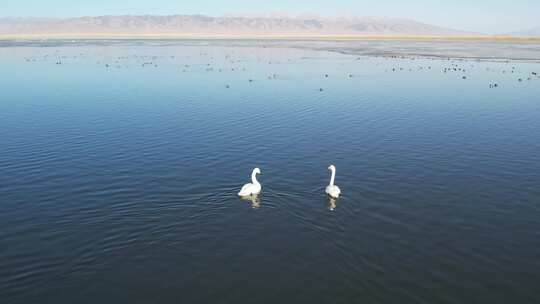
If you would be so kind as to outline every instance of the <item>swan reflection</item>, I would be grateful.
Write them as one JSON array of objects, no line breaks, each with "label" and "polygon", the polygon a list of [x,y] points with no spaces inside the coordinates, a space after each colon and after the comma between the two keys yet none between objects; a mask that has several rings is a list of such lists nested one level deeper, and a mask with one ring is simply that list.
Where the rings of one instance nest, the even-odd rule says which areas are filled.
[{"label": "swan reflection", "polygon": [[260,208],[260,197],[257,195],[251,195],[247,196],[244,196],[240,198],[243,200],[251,203],[251,207],[252,209],[256,209]]},{"label": "swan reflection", "polygon": [[333,211],[337,206],[337,199],[330,197],[328,197],[328,204],[327,206],[330,211]]}]

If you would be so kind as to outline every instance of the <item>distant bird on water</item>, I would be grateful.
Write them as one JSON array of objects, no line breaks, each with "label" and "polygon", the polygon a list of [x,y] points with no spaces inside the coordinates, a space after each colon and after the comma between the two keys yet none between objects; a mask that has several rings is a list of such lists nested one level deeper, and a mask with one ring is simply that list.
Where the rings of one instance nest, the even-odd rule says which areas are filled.
[{"label": "distant bird on water", "polygon": [[245,184],[238,193],[239,196],[243,197],[253,195],[257,195],[261,192],[262,188],[261,184],[257,181],[256,176],[257,174],[261,174],[261,172],[259,168],[254,168],[252,172],[251,177],[252,182],[250,183]]},{"label": "distant bird on water", "polygon": [[337,198],[340,196],[341,192],[340,188],[336,185],[334,183],[335,179],[336,169],[334,165],[330,165],[328,168],[332,173],[331,172],[331,177],[329,185],[326,187],[325,192],[332,198]]}]

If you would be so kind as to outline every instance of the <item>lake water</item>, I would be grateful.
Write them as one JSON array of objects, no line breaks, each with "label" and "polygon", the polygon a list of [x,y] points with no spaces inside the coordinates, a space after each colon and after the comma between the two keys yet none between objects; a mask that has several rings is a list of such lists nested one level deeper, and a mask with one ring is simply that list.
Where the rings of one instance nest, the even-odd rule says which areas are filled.
[{"label": "lake water", "polygon": [[[0,47],[0,296],[2,303],[508,303],[539,303],[540,295],[540,81],[540,64],[528,61],[497,62],[478,60],[366,57],[296,47],[255,45],[230,46],[223,44],[136,42],[35,45],[15,44]],[[261,167],[263,192],[257,200],[242,200],[235,195],[255,167]],[[337,167],[336,181],[344,195],[332,202],[325,195],[330,163]]]}]

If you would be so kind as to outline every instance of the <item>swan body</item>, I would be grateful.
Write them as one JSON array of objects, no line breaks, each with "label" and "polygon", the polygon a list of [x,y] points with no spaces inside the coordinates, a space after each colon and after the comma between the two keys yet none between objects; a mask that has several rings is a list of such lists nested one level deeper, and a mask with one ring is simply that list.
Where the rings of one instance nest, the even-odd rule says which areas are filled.
[{"label": "swan body", "polygon": [[332,198],[337,198],[340,196],[341,192],[340,188],[336,185],[334,185],[334,184],[336,169],[334,165],[332,165],[327,168],[332,172],[330,182],[328,186],[326,187],[325,192]]},{"label": "swan body", "polygon": [[259,168],[255,168],[252,172],[251,177],[252,182],[250,183],[245,184],[238,193],[238,195],[242,197],[259,194],[261,192],[262,188],[261,184],[257,181],[256,176],[257,174],[261,174],[261,172]]}]

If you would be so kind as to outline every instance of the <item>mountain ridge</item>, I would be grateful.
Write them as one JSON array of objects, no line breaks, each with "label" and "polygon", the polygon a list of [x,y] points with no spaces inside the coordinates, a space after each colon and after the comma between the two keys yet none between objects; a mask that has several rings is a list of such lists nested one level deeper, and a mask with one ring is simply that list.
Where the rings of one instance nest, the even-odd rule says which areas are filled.
[{"label": "mountain ridge", "polygon": [[107,15],[103,16],[89,16],[69,18],[11,17],[0,18],[0,35],[57,35],[61,34],[82,35],[93,34],[126,35],[134,36],[141,35],[236,35],[251,35],[258,36],[273,35],[306,36],[314,35],[403,36],[421,35],[444,36],[475,35],[476,33],[446,28],[419,22],[413,20],[383,17],[314,18],[272,17],[213,17],[202,15]]},{"label": "mountain ridge", "polygon": [[540,26],[536,27],[520,31],[517,31],[509,33],[508,35],[514,36],[531,37],[540,37]]}]

